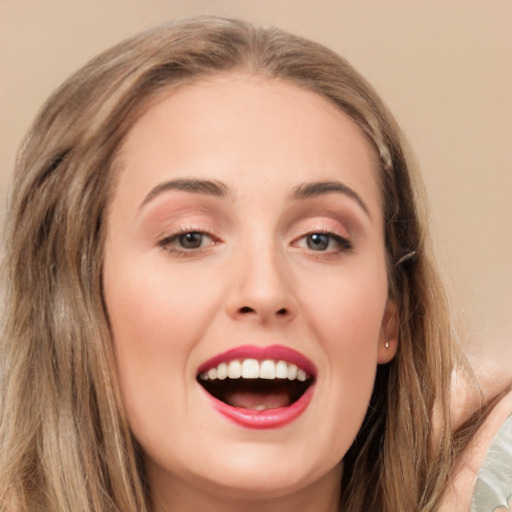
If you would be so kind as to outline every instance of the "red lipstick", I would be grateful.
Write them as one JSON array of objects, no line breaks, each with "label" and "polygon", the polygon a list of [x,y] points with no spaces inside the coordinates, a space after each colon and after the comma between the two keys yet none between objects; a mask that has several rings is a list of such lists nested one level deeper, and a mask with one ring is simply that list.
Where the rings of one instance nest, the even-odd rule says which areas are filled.
[{"label": "red lipstick", "polygon": [[[305,411],[311,400],[315,389],[314,383],[317,373],[316,367],[307,357],[292,349],[278,345],[263,347],[245,345],[227,351],[208,360],[198,368],[198,380],[214,409],[224,417],[242,427],[257,429],[268,429],[282,427],[294,421]],[[270,364],[270,368],[275,368],[275,372],[262,369]],[[234,375],[231,370],[234,364],[238,370]],[[249,369],[241,375],[240,367]],[[230,366],[229,376],[226,372],[226,365]]]},{"label": "red lipstick", "polygon": [[259,360],[271,359],[274,360],[284,360],[288,362],[293,363],[310,375],[315,377],[317,372],[316,368],[312,362],[298,351],[279,345],[273,345],[265,347],[261,347],[250,345],[243,345],[220,354],[213,357],[201,365],[198,370],[198,375],[223,362],[229,362],[233,360],[251,358]]},{"label": "red lipstick", "polygon": [[212,401],[214,409],[228,419],[243,427],[257,429],[269,429],[282,427],[292,422],[304,412],[309,404],[313,395],[315,385],[311,385],[306,391],[296,402],[287,407],[263,410],[256,410],[233,407],[225,403],[206,393],[208,398]]}]

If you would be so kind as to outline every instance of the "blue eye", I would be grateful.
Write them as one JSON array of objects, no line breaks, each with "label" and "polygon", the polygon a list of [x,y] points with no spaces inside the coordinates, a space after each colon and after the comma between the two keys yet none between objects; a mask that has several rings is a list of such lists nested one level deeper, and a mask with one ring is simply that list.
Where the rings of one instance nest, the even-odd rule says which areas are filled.
[{"label": "blue eye", "polygon": [[316,252],[340,252],[352,249],[352,244],[348,239],[332,233],[316,232],[318,233],[311,233],[302,237],[298,245]]},{"label": "blue eye", "polygon": [[319,233],[314,233],[306,236],[306,242],[309,249],[316,251],[322,251],[326,250],[329,246],[330,240],[330,235]]}]

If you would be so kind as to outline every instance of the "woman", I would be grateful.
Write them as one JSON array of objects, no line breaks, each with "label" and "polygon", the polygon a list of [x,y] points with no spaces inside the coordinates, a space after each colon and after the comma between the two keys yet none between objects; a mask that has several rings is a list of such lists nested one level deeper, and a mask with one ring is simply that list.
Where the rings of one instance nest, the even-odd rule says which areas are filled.
[{"label": "woman", "polygon": [[451,375],[461,358],[454,347],[444,293],[431,258],[420,181],[412,171],[398,126],[370,86],[345,61],[323,47],[277,30],[258,30],[245,22],[202,17],[156,28],[124,42],[96,58],[67,81],[47,102],[20,151],[9,218],[6,266],[6,320],[2,344],[1,503],[4,510],[162,511],[219,510],[428,511],[469,505],[464,460],[467,444],[484,439],[478,427],[488,415],[498,426],[486,430],[488,444],[512,408],[506,400],[470,410],[474,415],[464,424],[452,425],[450,393]]}]

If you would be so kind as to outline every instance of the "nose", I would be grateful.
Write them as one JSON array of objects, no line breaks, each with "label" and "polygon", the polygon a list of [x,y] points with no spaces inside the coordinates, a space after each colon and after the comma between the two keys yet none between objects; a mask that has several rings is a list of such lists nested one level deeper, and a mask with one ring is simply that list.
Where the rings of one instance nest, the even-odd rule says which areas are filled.
[{"label": "nose", "polygon": [[291,276],[284,257],[279,255],[277,251],[267,247],[266,251],[254,251],[250,254],[244,252],[234,264],[232,269],[233,283],[228,301],[227,310],[230,317],[239,320],[250,320],[262,323],[286,323],[295,317],[297,310],[297,303],[294,296]]}]

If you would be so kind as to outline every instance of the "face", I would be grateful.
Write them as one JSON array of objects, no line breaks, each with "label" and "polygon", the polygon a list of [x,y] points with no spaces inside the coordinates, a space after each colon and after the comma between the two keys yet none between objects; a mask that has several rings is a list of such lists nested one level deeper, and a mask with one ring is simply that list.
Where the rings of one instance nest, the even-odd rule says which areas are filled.
[{"label": "face", "polygon": [[327,483],[339,485],[343,457],[363,422],[372,390],[377,364],[391,360],[396,348],[395,308],[389,297],[376,157],[355,123],[321,96],[281,81],[231,73],[174,89],[148,110],[132,128],[122,148],[118,181],[109,210],[104,270],[104,293],[112,329],[123,398],[132,431],[142,448],[151,486],[172,489],[183,488],[245,496],[280,496]]}]

